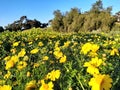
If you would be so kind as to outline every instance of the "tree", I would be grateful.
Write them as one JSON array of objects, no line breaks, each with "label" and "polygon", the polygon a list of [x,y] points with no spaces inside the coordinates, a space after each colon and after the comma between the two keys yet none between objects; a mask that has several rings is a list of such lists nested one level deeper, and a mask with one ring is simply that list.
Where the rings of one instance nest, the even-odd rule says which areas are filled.
[{"label": "tree", "polygon": [[101,21],[101,25],[100,28],[105,31],[109,31],[113,28],[115,21],[116,23],[116,18],[112,16],[111,15],[110,13],[106,12],[101,12],[101,15],[100,13],[99,17]]},{"label": "tree", "polygon": [[54,11],[53,15],[54,13],[54,18],[51,23],[53,30],[58,31],[63,31],[64,26],[63,23],[63,16],[61,12],[59,11],[61,10],[58,10]]},{"label": "tree", "polygon": [[77,8],[71,8],[70,12],[66,12],[66,13],[63,19],[64,27],[64,31],[70,32],[73,31],[79,31],[77,30],[76,30],[75,26],[76,28],[76,22],[79,17],[79,16],[81,13],[79,9]]},{"label": "tree", "polygon": [[40,28],[46,28],[48,25],[48,23],[42,23],[40,26]]},{"label": "tree", "polygon": [[20,22],[23,23],[25,22],[23,21],[27,21],[27,16],[21,16],[20,18]]},{"label": "tree", "polygon": [[4,30],[4,29],[1,25],[0,27],[0,32],[3,32]]},{"label": "tree", "polygon": [[33,20],[34,24],[31,26],[37,28],[41,26],[41,22],[35,19]]},{"label": "tree", "polygon": [[112,6],[108,7],[107,6],[106,11],[107,13],[111,14],[112,8]]},{"label": "tree", "polygon": [[[104,31],[108,31],[112,29],[114,25],[115,21],[116,23],[116,19],[115,17],[111,15],[112,7],[110,7],[104,8],[102,2],[102,0],[97,0],[92,6],[92,8],[88,11],[83,13],[82,14],[78,8],[71,8],[71,9],[68,13],[67,11],[64,15],[59,11],[61,10],[58,10],[54,12],[54,16],[55,16],[53,20],[52,19],[52,24],[51,24],[54,30],[58,31],[71,32],[79,32],[81,30],[88,31],[99,30]],[[120,17],[120,13],[119,13],[115,16]],[[117,19],[120,21],[120,18]]]},{"label": "tree", "polygon": [[89,10],[93,12],[97,12],[97,13],[104,10],[102,0],[99,0],[95,2],[92,6],[91,10]]},{"label": "tree", "polygon": [[7,29],[5,30],[14,31],[22,30],[29,29],[35,27],[36,28],[40,27],[43,28],[47,27],[48,24],[46,23],[42,23],[39,21],[35,19],[33,20],[28,19],[27,16],[23,16],[21,17],[20,18],[20,19],[16,21],[15,20],[12,24],[8,24],[8,26],[4,27]]}]

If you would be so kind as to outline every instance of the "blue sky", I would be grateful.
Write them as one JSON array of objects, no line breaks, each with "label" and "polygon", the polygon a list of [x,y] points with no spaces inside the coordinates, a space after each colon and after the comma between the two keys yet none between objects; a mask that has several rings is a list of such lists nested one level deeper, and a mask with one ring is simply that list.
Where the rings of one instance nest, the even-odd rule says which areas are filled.
[{"label": "blue sky", "polygon": [[[15,21],[15,20],[19,20],[20,17],[24,15],[25,15],[29,18],[27,19],[36,19],[44,23],[45,22],[47,22],[54,17],[53,14],[54,11],[58,9],[62,11],[61,12],[69,11],[72,8],[76,7],[80,9],[81,9],[82,12],[89,10],[90,10],[92,4],[96,2],[96,0],[0,0],[0,26],[5,26]],[[113,14],[118,11],[120,11],[120,0],[103,0],[103,3],[104,7],[112,6],[113,8],[112,13],[113,11]]]}]

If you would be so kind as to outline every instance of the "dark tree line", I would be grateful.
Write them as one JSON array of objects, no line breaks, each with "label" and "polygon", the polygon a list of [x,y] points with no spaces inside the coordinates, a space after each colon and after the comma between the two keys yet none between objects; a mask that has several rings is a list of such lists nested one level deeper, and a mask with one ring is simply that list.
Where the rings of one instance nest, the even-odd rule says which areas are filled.
[{"label": "dark tree line", "polygon": [[2,32],[6,30],[13,31],[24,30],[29,29],[35,27],[36,28],[41,27],[39,28],[44,28],[48,26],[48,23],[42,23],[39,21],[35,19],[33,20],[28,19],[27,16],[23,16],[19,19],[21,20],[14,21],[12,24],[8,24],[7,27],[6,25],[4,30],[2,26],[0,28],[0,32]]},{"label": "dark tree line", "polygon": [[56,31],[71,32],[87,31],[99,30],[102,31],[107,31],[112,30],[112,27],[113,29],[115,23],[117,20],[117,18],[115,16],[111,15],[112,7],[110,7],[104,8],[102,2],[102,0],[99,0],[95,2],[92,6],[90,10],[83,13],[81,13],[81,10],[77,8],[71,8],[71,10],[70,11],[63,14],[60,10],[58,10],[54,11],[54,18],[51,23],[52,28]]}]

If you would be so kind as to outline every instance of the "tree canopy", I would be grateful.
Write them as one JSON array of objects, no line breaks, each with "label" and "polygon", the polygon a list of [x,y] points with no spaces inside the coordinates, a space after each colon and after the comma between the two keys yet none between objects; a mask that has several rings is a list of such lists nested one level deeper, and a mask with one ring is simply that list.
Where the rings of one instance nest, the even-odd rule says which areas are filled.
[{"label": "tree canopy", "polygon": [[20,17],[20,19],[15,21],[11,24],[8,24],[5,28],[6,30],[13,31],[22,30],[29,29],[33,27],[38,28],[38,27],[43,28],[44,28],[48,26],[48,23],[42,23],[39,21],[35,19],[33,20],[28,19],[27,16],[24,16]]},{"label": "tree canopy", "polygon": [[107,31],[111,30],[114,25],[114,24],[116,21],[116,17],[112,16],[111,14],[112,8],[111,6],[106,8],[103,7],[103,5],[102,0],[99,0],[94,3],[89,11],[82,13],[81,14],[81,10],[77,8],[70,8],[72,9],[68,12],[64,12],[66,13],[64,14],[59,10],[54,11],[54,19],[53,19],[51,24],[53,29],[53,30],[58,31],[69,32],[73,31],[71,32],[87,31],[99,30],[103,31]]}]

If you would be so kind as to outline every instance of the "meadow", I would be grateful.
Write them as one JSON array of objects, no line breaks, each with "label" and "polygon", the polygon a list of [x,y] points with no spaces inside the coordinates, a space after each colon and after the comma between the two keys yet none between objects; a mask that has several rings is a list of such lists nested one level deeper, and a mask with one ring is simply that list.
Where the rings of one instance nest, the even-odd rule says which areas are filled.
[{"label": "meadow", "polygon": [[120,35],[118,34],[110,35],[103,33],[60,33],[47,30],[45,30],[38,28],[32,28],[34,29],[24,31],[12,32],[7,31],[0,33],[0,90],[119,90],[120,86]]}]

